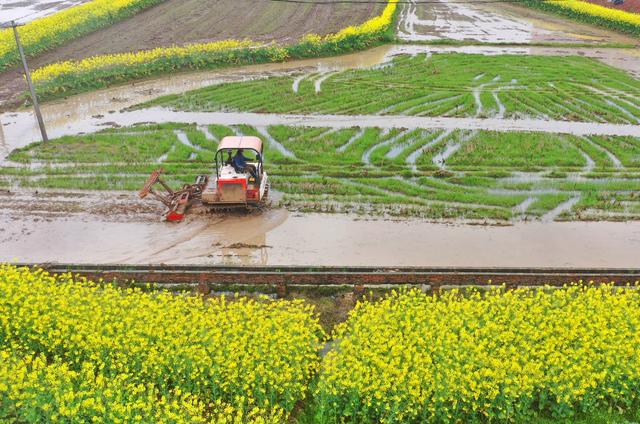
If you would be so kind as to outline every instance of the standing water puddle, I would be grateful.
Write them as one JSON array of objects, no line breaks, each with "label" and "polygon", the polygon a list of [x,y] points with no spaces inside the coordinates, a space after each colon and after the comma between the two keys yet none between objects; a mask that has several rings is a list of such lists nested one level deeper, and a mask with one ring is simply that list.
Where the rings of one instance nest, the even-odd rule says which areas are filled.
[{"label": "standing water puddle", "polygon": [[[633,223],[599,222],[578,222],[522,223],[505,227],[436,223],[413,220],[369,220],[343,215],[308,214],[289,216],[286,211],[277,209],[256,215],[236,216],[192,215],[182,224],[164,223],[147,214],[135,220],[124,218],[108,221],[101,217],[62,213],[58,216],[49,213],[39,218],[35,212],[16,222],[4,213],[0,214],[0,247],[0,261],[99,263],[116,263],[139,264],[145,263],[190,264],[374,266],[486,266],[557,267],[637,267],[637,253],[640,249],[640,227]],[[54,243],[57,249],[49,248]]]}]

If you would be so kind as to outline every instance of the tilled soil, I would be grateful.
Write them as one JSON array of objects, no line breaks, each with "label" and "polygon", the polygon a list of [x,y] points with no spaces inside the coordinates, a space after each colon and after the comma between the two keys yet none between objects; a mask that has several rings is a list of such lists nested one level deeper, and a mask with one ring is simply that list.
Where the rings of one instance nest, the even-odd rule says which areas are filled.
[{"label": "tilled soil", "polygon": [[[260,42],[292,43],[307,33],[329,34],[348,26],[361,23],[381,12],[382,3],[342,4],[304,4],[279,2],[268,0],[168,0],[131,18],[68,43],[36,58],[30,60],[30,67],[34,69],[56,61],[79,59],[97,55],[134,51],[164,46],[179,45],[230,39],[250,39]],[[26,89],[19,67],[0,74],[0,104],[5,108],[19,104],[18,96]]]}]

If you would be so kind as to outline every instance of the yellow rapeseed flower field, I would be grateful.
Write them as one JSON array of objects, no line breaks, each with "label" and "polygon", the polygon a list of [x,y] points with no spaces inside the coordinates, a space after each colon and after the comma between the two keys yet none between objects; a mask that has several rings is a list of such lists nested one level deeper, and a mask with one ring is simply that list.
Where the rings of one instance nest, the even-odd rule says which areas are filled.
[{"label": "yellow rapeseed flower field", "polygon": [[397,7],[397,0],[390,0],[381,14],[358,26],[349,26],[334,34],[327,35],[324,41],[331,42],[337,42],[351,36],[357,35],[376,34],[386,31],[392,23],[393,17]]},{"label": "yellow rapeseed flower field", "polygon": [[203,422],[281,422],[298,401],[305,398],[310,380],[316,373],[319,361],[318,348],[324,335],[312,308],[298,301],[260,301],[222,298],[206,300],[198,296],[184,296],[161,292],[145,293],[136,289],[121,290],[109,285],[94,284],[68,275],[52,276],[42,271],[0,264],[0,420],[18,417],[20,422]]},{"label": "yellow rapeseed flower field", "polygon": [[[202,44],[194,44],[182,47],[176,46],[129,53],[96,56],[77,61],[68,61],[50,64],[34,71],[32,75],[34,81],[42,83],[62,78],[67,82],[78,75],[97,75],[111,70],[116,75],[128,72],[138,74],[133,69],[144,67],[147,75],[160,70],[164,71],[178,69],[186,67],[197,68],[208,66],[207,60],[198,61],[198,57],[241,49],[253,48],[256,56],[260,53],[259,44],[248,40],[241,41],[233,40],[222,41]],[[350,26],[336,33],[323,37],[313,34],[306,35],[303,40],[317,45],[328,44],[336,44],[348,39],[356,37],[373,37],[381,34],[388,29],[391,24],[397,5],[397,0],[390,0],[381,14],[358,26]],[[267,50],[267,55],[271,61],[279,61],[284,60],[289,56],[287,48],[271,46]],[[239,60],[230,56],[229,60]],[[220,63],[215,61],[211,63]]]},{"label": "yellow rapeseed flower field", "polygon": [[[163,0],[93,0],[84,4],[72,7],[46,17],[32,21],[20,28],[20,35],[27,54],[39,53],[74,38],[115,22]],[[11,29],[0,30],[0,69],[8,64],[17,60],[17,50]]]},{"label": "yellow rapeseed flower field", "polygon": [[640,395],[640,294],[634,289],[616,289],[609,286],[599,288],[579,286],[560,290],[526,290],[459,293],[455,291],[436,297],[413,291],[393,294],[379,303],[360,303],[345,322],[334,333],[335,347],[324,359],[315,393],[318,422],[331,423],[338,421],[398,423],[413,422],[518,422],[539,412],[558,417],[568,417],[578,412],[588,413],[599,407],[628,407],[637,402]]},{"label": "yellow rapeseed flower field", "polygon": [[49,80],[65,74],[84,73],[116,66],[134,66],[147,64],[160,59],[178,59],[190,56],[215,53],[222,51],[256,46],[252,41],[225,40],[216,42],[189,45],[182,47],[175,46],[135,52],[96,56],[77,61],[69,61],[59,62],[39,68],[32,73],[32,78],[34,82]]}]

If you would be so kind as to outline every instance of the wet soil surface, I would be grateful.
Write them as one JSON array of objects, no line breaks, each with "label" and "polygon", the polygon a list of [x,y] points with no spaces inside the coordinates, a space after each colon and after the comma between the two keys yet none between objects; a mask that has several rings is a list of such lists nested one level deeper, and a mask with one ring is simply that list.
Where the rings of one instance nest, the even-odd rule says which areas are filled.
[{"label": "wet soil surface", "polygon": [[425,4],[412,0],[402,6],[398,27],[399,38],[409,41],[453,40],[498,43],[520,43],[547,42],[570,43],[625,43],[636,44],[638,40],[598,27],[574,22],[558,16],[506,2],[460,2],[438,1]]},{"label": "wet soil surface", "polygon": [[[327,34],[335,32],[346,26],[361,23],[380,12],[383,5],[369,2],[342,4],[303,4],[279,2],[268,0],[168,0],[126,20],[73,41],[29,61],[30,68],[36,69],[50,63],[99,55],[148,49],[157,47],[231,39],[249,39],[259,42],[271,42],[290,43],[309,33]],[[19,101],[16,96],[25,90],[23,78],[18,67],[0,74],[0,105],[7,103],[15,105]]]},{"label": "wet soil surface", "polygon": [[637,253],[640,248],[640,226],[636,223],[588,222],[523,223],[511,226],[490,226],[428,222],[417,220],[384,220],[344,215],[290,214],[285,210],[276,208],[254,213],[212,214],[196,208],[181,224],[160,222],[162,206],[154,202],[139,200],[135,193],[113,192],[67,192],[13,193],[1,192],[0,197],[3,207],[0,213],[0,261],[156,264],[296,265],[371,266],[534,266],[631,267],[637,265]]}]

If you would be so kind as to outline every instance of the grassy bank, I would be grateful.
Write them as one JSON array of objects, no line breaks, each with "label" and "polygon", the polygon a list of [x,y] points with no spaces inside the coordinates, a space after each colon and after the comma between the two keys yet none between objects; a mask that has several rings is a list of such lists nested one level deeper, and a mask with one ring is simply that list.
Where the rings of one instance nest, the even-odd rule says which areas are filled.
[{"label": "grassy bank", "polygon": [[[38,189],[138,190],[154,168],[163,167],[170,183],[176,187],[194,181],[199,174],[211,174],[213,158],[217,143],[224,136],[237,134],[256,135],[267,141],[265,157],[273,189],[283,194],[281,204],[291,210],[325,212],[348,212],[369,215],[413,216],[429,219],[510,220],[551,219],[580,220],[634,220],[640,218],[640,139],[630,137],[582,137],[536,133],[502,133],[486,131],[401,130],[312,128],[275,126],[264,128],[213,125],[205,128],[178,124],[166,124],[159,126],[142,126],[103,131],[96,134],[60,138],[45,145],[37,144],[13,152],[9,158],[16,164],[0,169],[0,184],[13,188]],[[555,216],[552,210],[575,198],[578,203]]]}]

